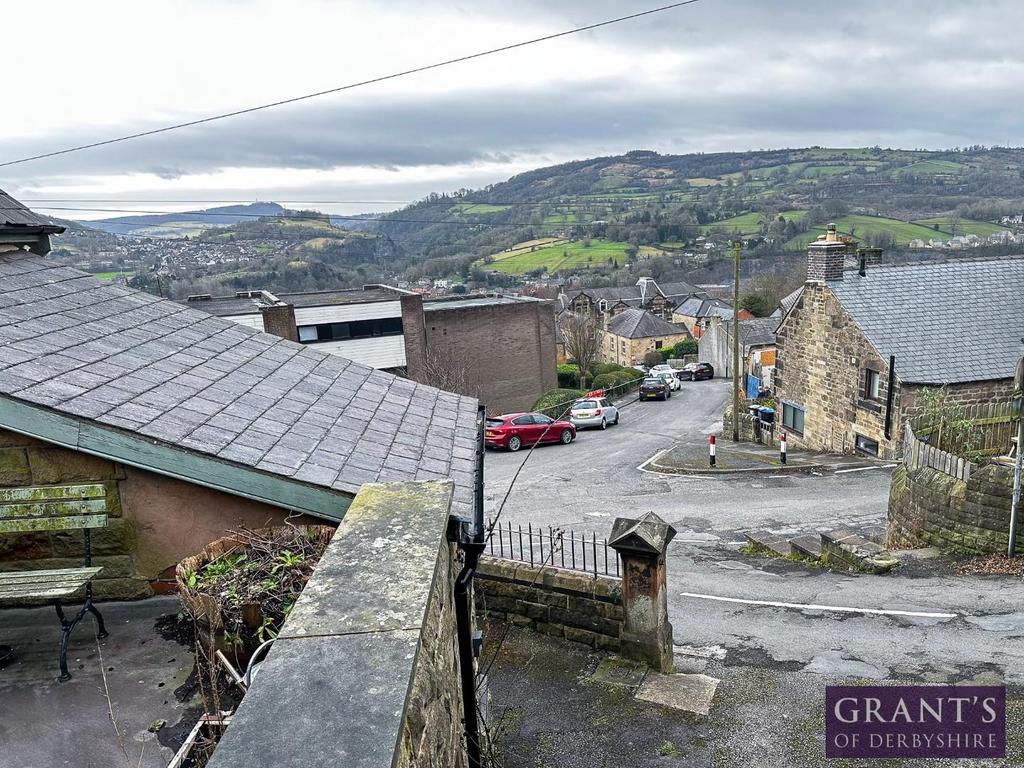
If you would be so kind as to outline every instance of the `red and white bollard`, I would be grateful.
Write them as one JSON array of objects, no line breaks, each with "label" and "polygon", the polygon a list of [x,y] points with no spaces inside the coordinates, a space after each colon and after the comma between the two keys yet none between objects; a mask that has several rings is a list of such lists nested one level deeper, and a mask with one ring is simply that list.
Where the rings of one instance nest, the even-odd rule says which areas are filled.
[{"label": "red and white bollard", "polygon": [[780,436],[780,464],[786,464],[787,458],[786,433],[781,431]]},{"label": "red and white bollard", "polygon": [[716,463],[716,438],[713,434],[709,436],[709,467],[715,467]]}]

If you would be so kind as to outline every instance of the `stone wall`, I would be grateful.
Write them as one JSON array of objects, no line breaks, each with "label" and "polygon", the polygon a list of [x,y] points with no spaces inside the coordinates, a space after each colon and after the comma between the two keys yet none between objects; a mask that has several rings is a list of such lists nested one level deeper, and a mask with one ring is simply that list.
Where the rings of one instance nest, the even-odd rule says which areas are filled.
[{"label": "stone wall", "polygon": [[[972,471],[966,482],[937,469],[925,466],[910,470],[902,463],[893,473],[888,510],[887,545],[894,549],[930,546],[982,554],[1007,551],[1012,484],[1012,470],[1008,467],[989,465]],[[1018,528],[1018,552],[1024,552],[1024,520]]]},{"label": "stone wall", "polygon": [[680,333],[655,337],[631,338],[616,335],[605,330],[601,353],[603,361],[626,366],[642,363],[647,352],[667,350],[678,343],[692,338],[688,332],[680,327]]},{"label": "stone wall", "polygon": [[592,647],[617,651],[620,647],[620,635],[624,618],[620,580],[603,576],[595,577],[582,573],[488,557],[483,557],[475,582],[477,592],[476,607],[479,614],[504,620],[514,625],[528,627],[542,633],[586,644]]},{"label": "stone wall", "polygon": [[[130,467],[0,429],[0,487],[100,482],[107,490],[108,526],[91,531],[93,564],[104,569],[94,581],[94,594],[101,599],[129,599],[149,596],[162,585],[172,587],[174,577],[168,573],[178,561],[233,530],[283,524],[289,512],[276,507]],[[0,534],[0,571],[81,567],[83,560],[83,531],[72,531]],[[305,516],[290,518],[297,523],[321,523]]]}]

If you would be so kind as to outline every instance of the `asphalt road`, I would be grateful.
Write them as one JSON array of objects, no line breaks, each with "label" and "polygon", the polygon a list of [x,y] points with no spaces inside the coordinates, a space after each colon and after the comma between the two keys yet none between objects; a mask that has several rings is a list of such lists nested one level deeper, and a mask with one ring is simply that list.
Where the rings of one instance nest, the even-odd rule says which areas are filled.
[{"label": "asphalt road", "polygon": [[1019,579],[954,576],[944,560],[908,564],[893,574],[879,577],[841,573],[799,563],[740,554],[744,531],[760,529],[794,533],[848,527],[872,534],[884,530],[890,471],[874,463],[837,456],[822,472],[773,476],[769,474],[684,477],[655,475],[637,469],[645,460],[679,440],[706,441],[708,434],[719,429],[729,383],[716,380],[688,384],[669,401],[627,404],[617,427],[581,432],[574,444],[545,446],[528,453],[488,452],[485,461],[485,490],[487,514],[493,518],[507,493],[502,523],[563,527],[607,537],[614,518],[654,511],[679,531],[668,555],[670,614],[677,644],[724,646],[735,663],[816,672],[834,680],[858,677],[945,682],[963,681],[1024,683],[1024,612],[1019,606],[1024,587]]}]

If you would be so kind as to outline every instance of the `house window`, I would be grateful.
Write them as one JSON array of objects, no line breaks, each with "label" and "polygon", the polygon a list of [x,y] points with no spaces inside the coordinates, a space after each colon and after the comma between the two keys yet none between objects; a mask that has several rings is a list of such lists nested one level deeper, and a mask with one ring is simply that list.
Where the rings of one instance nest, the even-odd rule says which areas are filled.
[{"label": "house window", "polygon": [[878,441],[866,437],[855,433],[855,449],[857,453],[873,456],[878,456],[879,448]]},{"label": "house window", "polygon": [[654,347],[656,350],[662,348],[663,342],[660,340],[656,340],[655,343]]},{"label": "house window", "polygon": [[783,403],[782,423],[784,427],[800,435],[804,434],[804,418],[805,414],[804,409],[788,403]]},{"label": "house window", "polygon": [[880,372],[872,369],[866,369],[864,373],[864,390],[863,394],[866,399],[877,400],[880,398]]},{"label": "house window", "polygon": [[403,334],[402,318],[379,318],[374,319],[344,322],[330,323],[298,327],[300,343],[313,343],[398,335]]}]

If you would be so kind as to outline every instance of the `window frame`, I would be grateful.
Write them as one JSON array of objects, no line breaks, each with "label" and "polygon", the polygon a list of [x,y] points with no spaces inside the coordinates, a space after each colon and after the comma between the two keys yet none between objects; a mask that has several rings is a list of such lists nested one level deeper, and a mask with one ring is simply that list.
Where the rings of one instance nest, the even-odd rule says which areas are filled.
[{"label": "window frame", "polygon": [[[804,436],[806,424],[806,410],[802,407],[791,402],[783,401],[782,406],[781,426],[788,431],[800,436]],[[794,415],[799,412],[800,416],[799,420],[800,424],[800,428],[796,427],[797,420]],[[794,418],[786,420],[789,413],[793,414]]]},{"label": "window frame", "polygon": [[[880,455],[879,451],[880,447],[878,441],[856,432],[854,432],[855,439],[854,444],[854,448],[856,453],[863,455],[878,457]],[[864,443],[873,444],[873,450],[868,446],[861,445]]]},{"label": "window frame", "polygon": [[877,402],[881,400],[881,372],[872,368],[865,368],[862,383],[862,393],[863,398],[870,401]]}]

